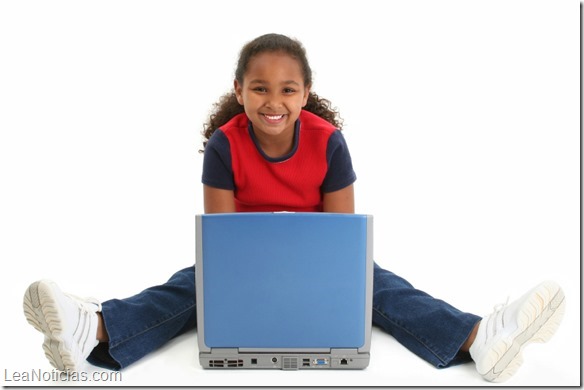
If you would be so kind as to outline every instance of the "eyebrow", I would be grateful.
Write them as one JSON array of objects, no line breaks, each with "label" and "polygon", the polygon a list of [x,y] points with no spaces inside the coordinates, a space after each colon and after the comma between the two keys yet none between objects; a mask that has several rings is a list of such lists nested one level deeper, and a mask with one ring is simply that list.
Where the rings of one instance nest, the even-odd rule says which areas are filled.
[{"label": "eyebrow", "polygon": [[[269,84],[269,82],[265,80],[259,79],[255,79],[248,82],[251,84]],[[299,83],[293,80],[288,80],[283,82],[280,84],[288,85],[292,85],[290,84],[296,85],[300,85]]]}]

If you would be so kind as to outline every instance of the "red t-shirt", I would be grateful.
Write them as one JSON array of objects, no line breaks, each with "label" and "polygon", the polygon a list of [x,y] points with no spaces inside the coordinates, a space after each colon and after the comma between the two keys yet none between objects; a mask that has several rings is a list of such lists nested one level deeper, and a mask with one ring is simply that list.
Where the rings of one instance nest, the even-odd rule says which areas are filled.
[{"label": "red t-shirt", "polygon": [[213,133],[205,149],[202,183],[213,187],[234,190],[237,211],[322,211],[322,193],[336,191],[353,183],[356,179],[347,145],[341,132],[325,120],[303,109],[295,126],[294,146],[290,154],[277,158],[271,158],[263,153],[253,133],[251,123],[245,114],[239,114]]}]

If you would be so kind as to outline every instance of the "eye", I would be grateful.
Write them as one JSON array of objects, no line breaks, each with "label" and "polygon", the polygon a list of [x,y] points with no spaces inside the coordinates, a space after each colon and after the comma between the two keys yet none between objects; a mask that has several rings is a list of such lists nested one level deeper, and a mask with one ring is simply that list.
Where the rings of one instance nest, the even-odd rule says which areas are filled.
[{"label": "eye", "polygon": [[268,92],[266,91],[268,90],[264,87],[263,87],[257,86],[259,87],[255,87],[254,86],[253,91],[257,92],[262,93]]},{"label": "eye", "polygon": [[283,92],[286,94],[292,94],[296,92],[296,90],[292,88],[284,88]]}]

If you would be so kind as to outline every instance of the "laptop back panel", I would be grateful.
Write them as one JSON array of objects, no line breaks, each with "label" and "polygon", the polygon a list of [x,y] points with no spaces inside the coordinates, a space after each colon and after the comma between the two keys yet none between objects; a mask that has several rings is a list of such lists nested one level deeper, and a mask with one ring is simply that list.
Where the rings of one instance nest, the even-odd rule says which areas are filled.
[{"label": "laptop back panel", "polygon": [[196,277],[199,352],[202,367],[293,368],[333,367],[342,368],[362,368],[368,364],[371,324],[372,260],[372,216],[318,213],[236,213],[232,214],[213,214],[197,216],[197,254]]}]

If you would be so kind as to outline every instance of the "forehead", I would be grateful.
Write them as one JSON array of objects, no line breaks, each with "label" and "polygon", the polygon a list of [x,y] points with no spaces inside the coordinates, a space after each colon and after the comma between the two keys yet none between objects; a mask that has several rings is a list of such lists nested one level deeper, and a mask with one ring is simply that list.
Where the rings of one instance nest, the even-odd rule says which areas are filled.
[{"label": "forehead", "polygon": [[244,80],[250,81],[257,80],[271,81],[292,80],[301,83],[304,79],[301,66],[298,60],[288,54],[281,52],[265,52],[254,56],[250,60],[248,64],[247,70],[244,75]]}]

